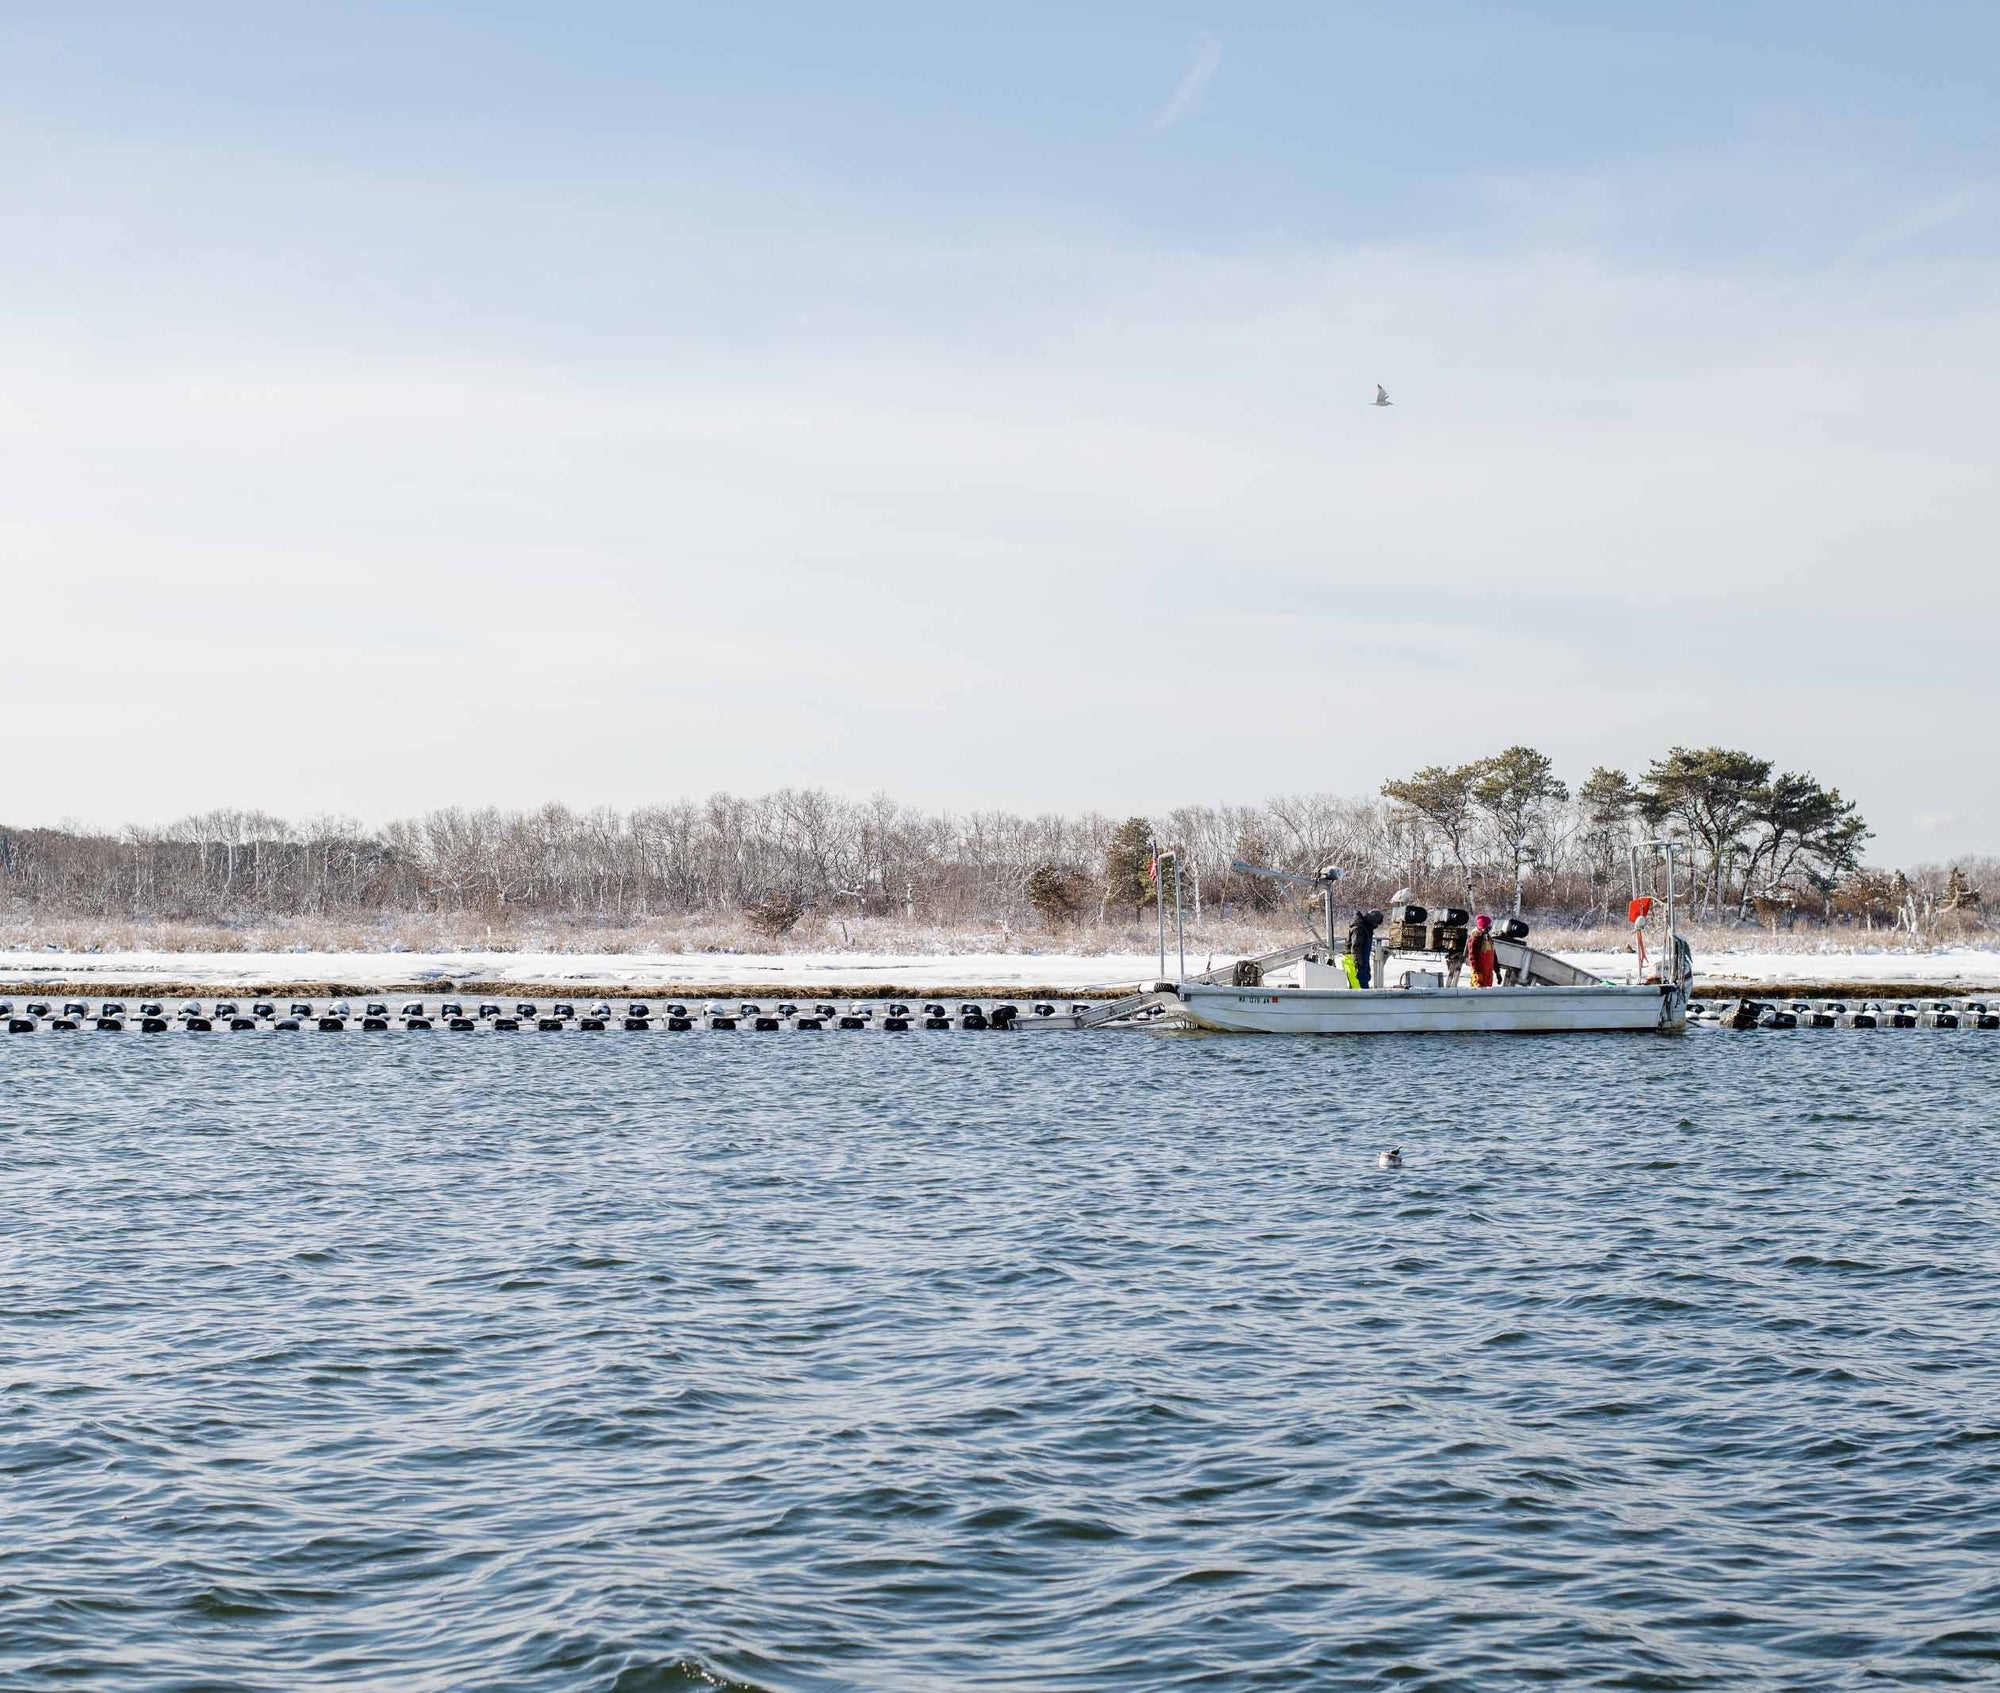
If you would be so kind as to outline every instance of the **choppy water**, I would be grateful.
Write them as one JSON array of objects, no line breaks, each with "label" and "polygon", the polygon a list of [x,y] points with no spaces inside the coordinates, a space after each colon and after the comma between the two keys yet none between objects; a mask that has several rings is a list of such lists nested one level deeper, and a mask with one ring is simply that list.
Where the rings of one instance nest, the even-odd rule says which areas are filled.
[{"label": "choppy water", "polygon": [[[38,1039],[0,1050],[0,1684],[11,1689],[1010,1689],[1996,1686],[2000,1674],[2000,1179],[1992,1040],[1925,1034],[1296,1041],[1083,1036]],[[1399,1142],[1409,1167],[1378,1172],[1375,1151]]]}]

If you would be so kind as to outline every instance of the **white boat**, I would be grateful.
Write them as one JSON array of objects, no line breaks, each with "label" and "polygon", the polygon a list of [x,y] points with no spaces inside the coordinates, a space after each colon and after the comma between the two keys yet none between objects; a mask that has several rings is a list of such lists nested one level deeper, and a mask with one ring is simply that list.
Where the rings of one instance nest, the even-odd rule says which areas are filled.
[{"label": "white boat", "polygon": [[[1646,974],[1647,928],[1654,922],[1652,898],[1639,895],[1639,847],[1633,853],[1638,981],[1614,983],[1525,944],[1526,926],[1514,921],[1509,935],[1494,934],[1496,985],[1461,985],[1468,913],[1459,909],[1425,931],[1439,951],[1374,943],[1366,976],[1338,961],[1333,944],[1333,889],[1342,873],[1330,865],[1312,877],[1235,861],[1233,869],[1314,887],[1323,898],[1327,937],[1203,975],[1158,982],[1153,989],[1078,1017],[1079,1027],[1121,1022],[1166,1023],[1217,1031],[1304,1034],[1439,1033],[1679,1032],[1685,1029],[1693,971],[1691,952],[1675,926],[1674,842],[1644,843],[1666,861],[1663,929],[1651,947],[1659,966]],[[1397,932],[1415,934],[1427,912],[1405,905],[1391,910],[1408,918]],[[1166,960],[1164,886],[1161,892],[1161,959]]]},{"label": "white boat", "polygon": [[[1430,958],[1393,953],[1386,956],[1391,986],[1358,988],[1346,985],[1343,972],[1309,958],[1300,961],[1294,981],[1292,969],[1276,970],[1255,986],[1190,979],[1159,989],[1161,1006],[1189,1025],[1219,1031],[1308,1034],[1472,1032],[1537,1033],[1611,1031],[1679,1032],[1686,1024],[1689,979],[1685,943],[1676,940],[1668,951],[1676,966],[1664,980],[1627,984],[1605,982],[1550,955],[1514,942],[1496,942],[1504,983],[1488,988],[1439,984]],[[1325,979],[1337,975],[1343,978],[1337,987]],[[1409,978],[1422,985],[1400,985]]]}]

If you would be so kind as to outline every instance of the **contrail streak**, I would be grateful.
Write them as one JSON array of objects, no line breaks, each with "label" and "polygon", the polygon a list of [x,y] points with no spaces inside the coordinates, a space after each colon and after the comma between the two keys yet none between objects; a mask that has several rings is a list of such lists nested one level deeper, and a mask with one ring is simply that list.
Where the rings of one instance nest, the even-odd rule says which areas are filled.
[{"label": "contrail streak", "polygon": [[1199,108],[1206,89],[1221,61],[1222,51],[1219,41],[1205,35],[1197,43],[1193,60],[1171,97],[1147,126],[1152,133],[1164,130]]}]

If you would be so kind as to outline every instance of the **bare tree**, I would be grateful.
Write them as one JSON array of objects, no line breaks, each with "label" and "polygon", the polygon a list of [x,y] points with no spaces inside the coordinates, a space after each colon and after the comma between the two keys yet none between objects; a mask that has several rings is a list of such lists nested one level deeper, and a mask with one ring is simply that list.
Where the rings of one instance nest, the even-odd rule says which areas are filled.
[{"label": "bare tree", "polygon": [[[1049,903],[1032,884],[1041,868],[1106,870],[1105,915],[1137,913],[1154,893],[1146,870],[1155,843],[1175,845],[1195,921],[1275,909],[1276,885],[1230,871],[1233,858],[1309,871],[1341,864],[1349,899],[1375,905],[1402,883],[1468,889],[1484,865],[1514,871],[1518,904],[1594,918],[1604,909],[1638,810],[1683,829],[1701,842],[1697,868],[1709,910],[1789,884],[1817,894],[1822,916],[1865,921],[1881,902],[1842,902],[1868,832],[1852,805],[1806,776],[1779,776],[1746,754],[1676,749],[1635,786],[1617,771],[1594,771],[1571,803],[1541,756],[1520,747],[1470,766],[1433,766],[1385,786],[1382,800],[1293,792],[1263,804],[1187,805],[1155,819],[1045,813],[916,811],[880,795],[857,803],[817,789],[675,801],[631,811],[446,807],[370,829],[340,816],[287,821],[248,809],[219,809],[160,828],[0,828],[0,912],[232,924],[254,919],[471,915],[595,926],[659,915],[737,914],[775,891],[806,910],[850,897],[865,914],[943,923],[1048,921]],[[1912,884],[1918,905],[1950,900],[1942,868],[1934,890]]]}]

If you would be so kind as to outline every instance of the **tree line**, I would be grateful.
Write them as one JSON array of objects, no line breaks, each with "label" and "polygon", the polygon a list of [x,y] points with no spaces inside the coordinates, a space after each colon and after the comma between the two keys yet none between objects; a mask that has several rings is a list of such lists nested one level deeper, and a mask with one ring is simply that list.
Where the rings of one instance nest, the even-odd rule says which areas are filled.
[{"label": "tree line", "polygon": [[1471,763],[1428,767],[1382,786],[1384,799],[1426,825],[1446,850],[1465,890],[1475,890],[1474,862],[1504,869],[1518,914],[1529,868],[1579,859],[1598,870],[1627,850],[1639,833],[1680,840],[1688,861],[1690,903],[1697,915],[1715,916],[1730,907],[1747,916],[1758,899],[1828,904],[1843,882],[1857,871],[1869,832],[1855,805],[1807,773],[1775,773],[1773,761],[1728,748],[1674,748],[1635,779],[1615,768],[1599,767],[1572,794],[1544,754],[1523,745]]},{"label": "tree line", "polygon": [[1150,818],[973,811],[947,814],[800,788],[620,810],[445,808],[373,829],[335,816],[292,822],[257,811],[215,810],[158,829],[0,828],[0,902],[13,912],[203,922],[393,914],[521,914],[587,924],[739,912],[778,934],[807,914],[895,916],[927,923],[1131,921],[1153,899],[1156,855],[1177,856],[1184,902],[1196,916],[1273,910],[1294,900],[1282,884],[1231,870],[1237,860],[1311,874],[1327,863],[1343,866],[1345,900],[1380,904],[1400,885],[1571,921],[1601,921],[1625,906],[1631,842],[1667,830],[1686,843],[1687,885],[1698,916],[1755,915],[1767,901],[1830,915],[1844,886],[1866,880],[1859,861],[1868,832],[1853,804],[1812,778],[1731,749],[1674,749],[1636,776],[1598,768],[1571,790],[1542,753],[1516,746],[1467,764],[1424,767],[1364,798],[1307,792],[1244,805],[1187,805]]}]

